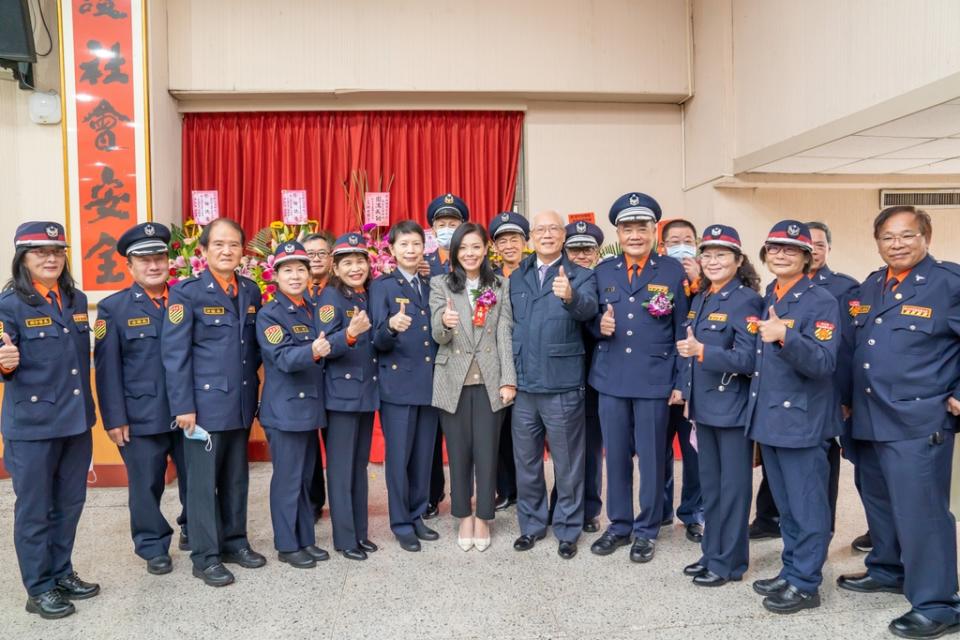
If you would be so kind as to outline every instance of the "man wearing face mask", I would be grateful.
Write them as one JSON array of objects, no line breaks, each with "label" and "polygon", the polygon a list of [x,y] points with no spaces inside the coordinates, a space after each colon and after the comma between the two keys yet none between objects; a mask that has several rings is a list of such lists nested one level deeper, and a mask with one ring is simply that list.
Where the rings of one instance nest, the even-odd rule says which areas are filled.
[{"label": "man wearing face mask", "polygon": [[160,333],[167,306],[168,250],[170,231],[163,224],[146,223],[135,226],[123,234],[117,242],[117,252],[126,259],[135,284],[102,300],[98,305],[98,317],[94,326],[95,342],[94,353],[100,412],[108,435],[118,448],[127,470],[129,499],[130,523],[136,554],[146,561],[148,573],[159,575],[173,571],[169,548],[173,531],[161,511],[160,503],[164,490],[168,456],[172,458],[177,470],[181,512],[177,519],[181,529],[179,545],[182,550],[188,548],[186,529],[187,480],[182,430],[170,428],[172,414],[167,400],[165,378],[161,362]]},{"label": "man wearing face mask", "polygon": [[[663,520],[661,525],[669,526],[673,522],[674,484],[673,441],[676,435],[680,444],[683,467],[683,483],[680,503],[675,513],[685,526],[687,538],[692,542],[700,543],[703,535],[703,513],[700,483],[698,453],[691,443],[691,423],[684,415],[684,405],[671,405],[667,434],[667,448],[665,470]],[[690,284],[690,298],[700,282],[700,267],[695,258],[697,233],[693,224],[684,219],[673,219],[662,226],[661,234],[666,255],[681,262]]]},{"label": "man wearing face mask", "polygon": [[[449,250],[451,239],[456,228],[469,220],[469,209],[462,199],[450,192],[437,197],[429,203],[427,210],[427,218],[437,240],[439,247],[437,251],[425,255],[418,268],[419,276],[428,279],[433,276],[447,273],[450,269]],[[444,498],[445,482],[443,464],[443,431],[437,428],[431,473],[429,503],[421,518],[428,519],[436,517],[439,512],[439,504]]]}]

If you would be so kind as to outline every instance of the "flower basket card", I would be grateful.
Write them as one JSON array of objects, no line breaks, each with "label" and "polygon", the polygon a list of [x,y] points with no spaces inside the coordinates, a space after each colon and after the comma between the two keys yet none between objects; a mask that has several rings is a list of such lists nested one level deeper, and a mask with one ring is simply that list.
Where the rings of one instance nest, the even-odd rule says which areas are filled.
[{"label": "flower basket card", "polygon": [[192,208],[192,215],[195,222],[200,226],[204,226],[216,219],[220,217],[218,195],[218,191],[214,190],[195,190],[191,192]]},{"label": "flower basket card", "polygon": [[281,190],[281,203],[282,219],[285,225],[299,225],[306,224],[308,220],[307,205],[307,195],[306,190]]},{"label": "flower basket card", "polygon": [[364,207],[364,212],[365,224],[375,224],[378,226],[389,226],[389,218],[390,196],[389,192],[368,192],[365,194]]}]

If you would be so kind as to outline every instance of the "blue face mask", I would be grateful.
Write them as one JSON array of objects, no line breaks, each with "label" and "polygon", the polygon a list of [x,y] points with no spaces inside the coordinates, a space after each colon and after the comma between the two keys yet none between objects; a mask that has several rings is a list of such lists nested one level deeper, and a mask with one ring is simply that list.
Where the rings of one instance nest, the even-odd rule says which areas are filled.
[{"label": "blue face mask", "polygon": [[453,235],[455,230],[450,228],[443,228],[436,231],[435,233],[438,245],[445,249],[449,248]]},{"label": "blue face mask", "polygon": [[[209,433],[199,425],[195,425],[193,430],[190,434],[185,430],[182,432],[187,439],[197,440],[206,442],[204,447],[205,451],[210,452],[213,446],[211,437]],[[178,428],[176,421],[173,421],[170,427],[172,431]]]},{"label": "blue face mask", "polygon": [[666,251],[667,255],[678,260],[682,260],[685,258],[694,258],[696,255],[696,248],[690,245],[683,244],[667,247]]}]

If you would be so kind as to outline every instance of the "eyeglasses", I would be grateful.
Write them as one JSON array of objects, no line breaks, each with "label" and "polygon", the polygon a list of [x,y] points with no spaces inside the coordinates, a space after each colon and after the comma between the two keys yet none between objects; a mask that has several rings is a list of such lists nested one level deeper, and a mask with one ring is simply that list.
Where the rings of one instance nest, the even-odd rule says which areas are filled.
[{"label": "eyeglasses", "polygon": [[58,258],[64,258],[66,255],[66,250],[63,248],[51,247],[53,248],[38,248],[30,249],[30,253],[44,260],[51,257]]},{"label": "eyeglasses", "polygon": [[712,262],[723,263],[731,261],[734,257],[734,252],[720,252],[718,253],[705,253],[700,255],[699,259],[701,263],[708,263]]},{"label": "eyeglasses", "polygon": [[794,257],[800,255],[804,250],[800,247],[790,245],[772,244],[766,244],[765,248],[767,255],[776,255],[781,253],[787,256]]},{"label": "eyeglasses", "polygon": [[878,239],[881,244],[885,246],[893,246],[898,240],[902,244],[910,244],[923,234],[918,233],[909,232],[898,235],[889,234],[882,236]]},{"label": "eyeglasses", "polygon": [[545,235],[548,233],[551,235],[555,235],[561,233],[564,229],[562,226],[554,224],[555,225],[539,225],[532,228],[532,234],[539,236]]},{"label": "eyeglasses", "polygon": [[308,258],[312,259],[317,258],[324,259],[330,256],[330,251],[319,250],[319,251],[306,251]]}]

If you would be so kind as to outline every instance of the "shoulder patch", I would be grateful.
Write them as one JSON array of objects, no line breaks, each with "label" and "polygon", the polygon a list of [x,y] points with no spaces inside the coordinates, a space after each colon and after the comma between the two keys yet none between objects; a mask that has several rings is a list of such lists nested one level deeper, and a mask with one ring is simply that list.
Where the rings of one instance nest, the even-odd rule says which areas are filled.
[{"label": "shoulder patch", "polygon": [[747,331],[751,334],[757,334],[759,326],[760,318],[754,315],[752,315],[745,318]]},{"label": "shoulder patch", "polygon": [[332,304],[328,304],[321,307],[318,311],[318,317],[321,322],[328,323],[332,321],[335,315],[335,308]]},{"label": "shoulder patch", "polygon": [[815,324],[814,337],[821,341],[827,341],[833,339],[835,327],[832,323],[824,321],[817,321]]},{"label": "shoulder patch", "polygon": [[276,345],[282,341],[283,337],[283,330],[281,326],[277,324],[274,324],[264,329],[264,335],[268,343]]},{"label": "shoulder patch", "polygon": [[94,325],[94,335],[97,340],[102,340],[106,336],[107,332],[107,322],[103,319],[97,319]]},{"label": "shoulder patch", "polygon": [[184,317],[184,309],[183,305],[178,303],[171,305],[168,309],[168,317],[171,323],[175,325],[179,325],[183,321]]}]

